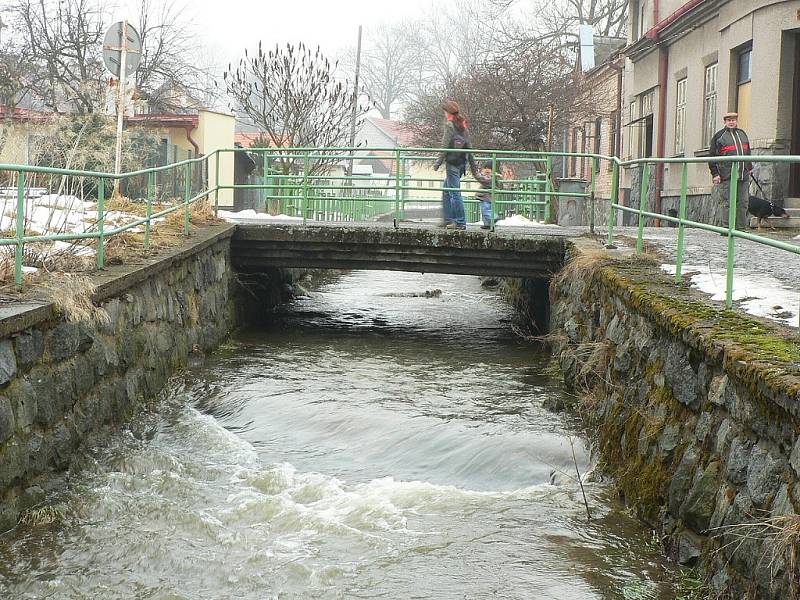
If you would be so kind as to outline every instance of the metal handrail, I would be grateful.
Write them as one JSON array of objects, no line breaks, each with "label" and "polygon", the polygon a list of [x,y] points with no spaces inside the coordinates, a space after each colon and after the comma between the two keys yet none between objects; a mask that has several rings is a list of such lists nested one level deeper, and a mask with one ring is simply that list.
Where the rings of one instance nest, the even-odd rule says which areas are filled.
[{"label": "metal handrail", "polygon": [[[193,202],[214,196],[214,212],[219,210],[219,192],[223,190],[263,189],[263,201],[277,203],[277,208],[302,218],[303,224],[310,220],[359,220],[390,214],[396,228],[408,204],[441,202],[440,198],[406,197],[406,193],[457,190],[448,187],[420,188],[421,184],[441,181],[431,177],[411,178],[405,165],[412,162],[434,161],[442,153],[471,153],[492,161],[491,192],[493,204],[521,208],[549,221],[553,199],[564,196],[587,198],[590,205],[590,231],[594,233],[596,185],[601,161],[611,165],[611,191],[609,204],[607,245],[612,248],[616,212],[638,215],[636,252],[643,252],[643,231],[646,217],[678,224],[675,282],[681,280],[686,228],[694,228],[725,234],[728,238],[726,277],[726,306],[732,306],[733,263],[736,238],[745,239],[800,255],[798,246],[735,229],[736,191],[740,163],[744,161],[768,163],[800,162],[800,156],[757,156],[646,158],[623,160],[616,157],[587,152],[574,153],[489,149],[463,149],[375,147],[371,148],[345,146],[326,148],[305,147],[291,148],[237,148],[219,149],[209,154],[167,165],[117,174],[92,171],[0,163],[0,172],[14,172],[17,176],[17,206],[15,236],[0,239],[0,246],[15,245],[15,282],[18,288],[22,283],[22,262],[25,244],[45,241],[97,239],[97,268],[105,267],[104,244],[107,238],[145,224],[144,247],[149,249],[152,221],[184,208],[184,235],[189,234],[189,209]],[[98,230],[79,233],[24,235],[26,177],[30,174],[44,174],[97,179]],[[689,164],[732,162],[729,227],[725,228],[687,219],[687,168]],[[627,207],[619,203],[620,168],[642,166],[642,182],[649,181],[651,164],[682,164],[679,214],[675,217],[646,210],[649,184],[640,185],[639,207]],[[146,216],[110,229],[105,228],[105,181],[136,176],[147,176]],[[261,184],[220,184],[220,156],[237,152],[261,155],[264,180]],[[330,175],[313,172],[313,161],[336,161],[370,157],[394,162],[391,174],[380,178],[350,174]],[[553,158],[577,158],[591,161],[590,178],[585,192],[561,192],[554,189]],[[154,180],[156,174],[184,168],[183,200],[153,214]],[[191,175],[193,165],[215,160],[215,185],[191,195]],[[506,180],[502,183],[515,189],[500,189],[496,167],[500,163],[530,163],[533,174],[531,178]],[[301,161],[303,171],[292,173],[275,170],[275,161]],[[465,197],[465,203],[473,213],[477,214],[477,201]],[[376,194],[375,190],[392,192],[394,197]],[[492,211],[491,227],[494,231],[497,214]]]},{"label": "metal handrail", "polygon": [[[636,253],[643,252],[643,231],[645,218],[653,218],[677,224],[678,228],[676,255],[675,284],[679,284],[681,280],[685,245],[685,228],[690,227],[727,235],[725,306],[730,309],[733,302],[733,282],[736,239],[744,239],[800,255],[800,246],[742,231],[736,230],[736,223],[739,177],[739,164],[745,162],[786,163],[800,162],[800,156],[786,155],[773,156],[759,155],[746,157],[740,156],[671,158],[645,158],[621,161],[613,159],[612,192],[609,206],[607,247],[612,248],[615,219],[615,211],[626,212],[638,215]],[[729,204],[728,227],[723,227],[692,221],[686,218],[687,211],[688,165],[694,163],[732,163],[729,191]],[[650,163],[660,164],[682,164],[678,217],[646,211],[650,169]],[[642,175],[640,179],[640,199],[638,208],[629,207],[619,204],[619,167],[634,166],[642,165]],[[800,326],[800,310],[798,321]]]},{"label": "metal handrail", "polygon": [[[10,172],[15,173],[17,178],[17,201],[14,237],[0,237],[0,247],[4,246],[15,245],[15,284],[18,290],[22,285],[22,270],[25,244],[52,241],[71,241],[83,239],[97,239],[96,261],[97,267],[101,269],[105,267],[105,240],[109,237],[122,233],[140,225],[145,224],[144,248],[149,250],[152,221],[184,208],[184,236],[189,234],[190,205],[202,198],[209,196],[215,189],[208,189],[192,196],[191,191],[191,166],[209,160],[210,154],[177,162],[172,164],[116,174],[105,172],[38,166],[0,163],[0,174]],[[46,174],[97,180],[97,209],[98,217],[96,230],[78,233],[67,233],[32,235],[25,235],[26,180],[29,174]],[[146,216],[120,226],[106,229],[105,196],[106,180],[123,179],[142,175],[147,175]],[[153,214],[153,180],[156,173],[184,167],[184,201]]]}]

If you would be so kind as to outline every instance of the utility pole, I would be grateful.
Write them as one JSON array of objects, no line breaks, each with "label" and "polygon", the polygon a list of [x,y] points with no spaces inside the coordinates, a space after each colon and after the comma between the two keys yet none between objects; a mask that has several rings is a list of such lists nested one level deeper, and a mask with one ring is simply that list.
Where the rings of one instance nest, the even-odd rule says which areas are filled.
[{"label": "utility pole", "polygon": [[351,154],[348,177],[351,185],[352,179],[354,163],[354,153],[356,130],[357,110],[358,106],[360,65],[361,57],[362,25],[359,25],[358,32],[357,53],[356,60],[352,106],[350,141]]},{"label": "utility pole", "polygon": [[[127,62],[128,40],[128,23],[126,19],[123,23],[121,42],[121,47],[120,70],[118,88],[117,122],[116,133],[115,166],[115,175],[119,175],[121,171],[122,146],[123,124],[125,109],[125,89],[127,73],[126,70]],[[113,196],[116,197],[120,195],[120,179],[115,177],[113,189]]]},{"label": "utility pole", "polygon": [[549,152],[551,151],[552,139],[552,131],[554,115],[554,105],[551,103],[549,106],[548,127],[547,132],[547,136],[546,151]]}]

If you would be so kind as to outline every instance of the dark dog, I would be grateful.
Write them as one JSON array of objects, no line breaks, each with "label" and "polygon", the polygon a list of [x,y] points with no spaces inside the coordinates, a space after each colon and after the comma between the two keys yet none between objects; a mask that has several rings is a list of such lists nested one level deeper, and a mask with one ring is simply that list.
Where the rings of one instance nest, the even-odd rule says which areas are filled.
[{"label": "dark dog", "polygon": [[759,198],[755,196],[749,196],[748,207],[747,212],[758,219],[758,230],[762,230],[762,221],[771,216],[777,217],[788,218],[789,216],[783,208],[776,205],[771,201]]}]

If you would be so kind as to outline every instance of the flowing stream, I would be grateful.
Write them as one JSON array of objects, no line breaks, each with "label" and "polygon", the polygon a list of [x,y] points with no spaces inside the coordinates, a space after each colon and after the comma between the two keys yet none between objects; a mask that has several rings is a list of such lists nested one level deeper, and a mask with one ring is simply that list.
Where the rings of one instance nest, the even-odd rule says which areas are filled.
[{"label": "flowing stream", "polygon": [[47,499],[52,508],[0,538],[0,598],[132,599],[413,598],[674,599],[674,569],[663,560],[649,533],[614,501],[608,483],[586,483],[591,522],[575,479],[576,462],[582,474],[592,466],[574,419],[542,409],[545,399],[565,393],[543,350],[511,334],[512,309],[493,292],[481,289],[479,278],[390,272],[355,272],[332,277],[305,296],[275,311],[270,328],[240,333],[200,365],[171,380],[166,392],[127,426],[80,454],[66,488]]}]

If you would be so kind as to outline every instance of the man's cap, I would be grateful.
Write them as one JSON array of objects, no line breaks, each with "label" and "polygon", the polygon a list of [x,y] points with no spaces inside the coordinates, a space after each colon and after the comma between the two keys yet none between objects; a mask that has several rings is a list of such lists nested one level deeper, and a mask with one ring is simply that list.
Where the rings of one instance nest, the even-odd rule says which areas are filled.
[{"label": "man's cap", "polygon": [[738,113],[736,112],[726,112],[723,116],[723,120],[725,120],[731,118],[738,118]]}]

